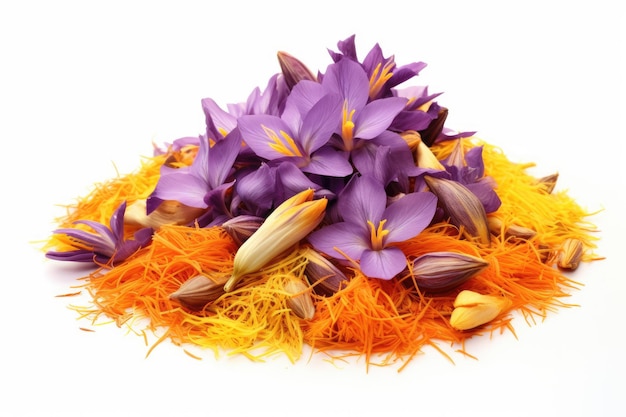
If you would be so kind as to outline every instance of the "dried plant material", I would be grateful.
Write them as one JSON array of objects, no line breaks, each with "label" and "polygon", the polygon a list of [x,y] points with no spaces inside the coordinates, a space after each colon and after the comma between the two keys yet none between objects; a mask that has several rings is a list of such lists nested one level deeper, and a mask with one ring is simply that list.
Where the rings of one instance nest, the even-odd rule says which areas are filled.
[{"label": "dried plant material", "polygon": [[577,269],[582,259],[584,252],[584,247],[582,242],[578,239],[568,238],[562,244],[558,252],[557,259],[557,264],[559,268],[567,270],[573,270]]},{"label": "dried plant material", "polygon": [[480,258],[462,253],[450,252],[431,252],[420,256],[413,260],[412,265],[412,272],[415,283],[419,289],[432,292],[444,292],[457,287],[476,275],[489,266],[488,262]]},{"label": "dried plant material", "polygon": [[230,235],[238,246],[241,246],[260,226],[263,223],[264,219],[258,216],[246,215],[242,215],[228,220],[223,223],[221,227]]},{"label": "dried plant material", "polygon": [[453,305],[454,309],[450,318],[450,322],[451,326],[458,330],[469,330],[487,323],[491,321],[512,305],[511,301],[506,298],[483,295],[473,291],[465,290],[459,293],[456,298]]},{"label": "dried plant material", "polygon": [[425,176],[425,180],[431,191],[437,195],[440,205],[448,215],[452,224],[462,229],[469,239],[476,240],[484,245],[490,245],[490,234],[487,221],[487,216],[480,200],[466,187],[458,182],[442,178],[437,178],[429,176]]},{"label": "dried plant material", "polygon": [[164,201],[160,206],[148,215],[147,210],[146,199],[136,201],[127,207],[124,218],[124,222],[131,225],[136,225],[156,229],[164,225],[182,225],[191,223],[203,214],[207,210],[194,207],[190,207],[173,200]]},{"label": "dried plant material", "polygon": [[240,279],[245,275],[259,270],[286,250],[296,244],[316,228],[324,217],[327,199],[313,200],[313,189],[308,189],[297,194],[284,202],[272,212],[261,226],[244,242],[235,255],[233,273],[224,286],[226,292],[232,291]]},{"label": "dried plant material", "polygon": [[496,236],[504,236],[505,239],[515,239],[528,240],[534,237],[537,233],[533,230],[528,228],[513,224],[506,225],[499,217],[495,216],[488,216],[487,219],[490,232]]},{"label": "dried plant material", "polygon": [[305,275],[308,281],[312,286],[315,293],[328,296],[334,294],[347,284],[348,279],[342,271],[328,259],[323,256],[312,248],[307,248],[303,254],[308,261],[305,270]]},{"label": "dried plant material", "polygon": [[287,304],[292,311],[300,318],[304,320],[311,320],[314,316],[315,312],[315,308],[311,294],[311,288],[301,280],[296,278],[289,278],[284,286],[285,291],[291,296],[287,300]]},{"label": "dried plant material", "polygon": [[557,183],[559,175],[558,173],[555,173],[550,175],[542,177],[538,179],[537,178],[537,183],[540,187],[542,189],[548,194],[552,193]]},{"label": "dried plant material", "polygon": [[189,279],[182,284],[178,290],[170,294],[169,298],[176,301],[185,307],[191,310],[202,310],[208,304],[214,301],[224,293],[223,287],[228,277],[227,274],[220,279],[214,280],[203,275],[199,275]]}]

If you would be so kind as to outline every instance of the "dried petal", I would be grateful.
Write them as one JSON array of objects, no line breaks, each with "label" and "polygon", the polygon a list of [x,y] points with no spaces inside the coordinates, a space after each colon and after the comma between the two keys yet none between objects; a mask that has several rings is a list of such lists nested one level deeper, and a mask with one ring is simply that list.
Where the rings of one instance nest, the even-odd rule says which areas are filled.
[{"label": "dried petal", "polygon": [[287,304],[292,311],[300,318],[306,320],[312,319],[315,313],[315,308],[311,294],[311,288],[301,280],[296,278],[291,278],[284,284],[284,290],[291,295],[287,300]]},{"label": "dried petal", "polygon": [[469,290],[464,290],[459,293],[454,302],[454,309],[450,318],[450,322],[451,326],[458,330],[468,330],[482,325],[491,321],[511,306],[511,302],[508,298],[483,295]]},{"label": "dried petal", "polygon": [[583,243],[579,239],[569,238],[562,243],[557,256],[557,266],[562,269],[571,270],[575,270],[581,262],[584,251]]},{"label": "dried petal", "polygon": [[213,280],[203,275],[199,275],[189,279],[182,284],[178,290],[171,294],[169,298],[178,302],[183,306],[191,310],[202,310],[208,304],[214,301],[225,293],[223,287],[225,282],[228,277],[226,276],[220,279]]},{"label": "dried petal", "polygon": [[424,179],[431,190],[439,198],[439,204],[444,210],[450,218],[450,222],[456,226],[463,229],[464,234],[471,239],[478,239],[479,242],[485,245],[490,245],[490,234],[487,220],[487,216],[482,202],[469,189],[459,182],[442,178],[437,178],[425,175]]},{"label": "dried petal", "polygon": [[490,264],[488,262],[480,258],[466,254],[453,252],[432,252],[423,255],[412,261],[412,270],[416,285],[422,290],[433,292],[441,292],[450,290],[462,284],[482,271]]},{"label": "dried petal", "polygon": [[514,239],[526,240],[530,239],[536,235],[536,232],[534,230],[517,225],[513,224],[509,225],[505,225],[503,221],[499,217],[495,216],[488,216],[488,226],[491,233],[497,236],[501,236],[504,234],[505,239],[513,238]]},{"label": "dried petal", "polygon": [[346,284],[348,280],[344,273],[329,260],[313,249],[308,248],[304,254],[308,261],[305,270],[305,274],[308,281],[312,286],[314,291],[319,294],[329,296],[340,290],[342,286]]}]

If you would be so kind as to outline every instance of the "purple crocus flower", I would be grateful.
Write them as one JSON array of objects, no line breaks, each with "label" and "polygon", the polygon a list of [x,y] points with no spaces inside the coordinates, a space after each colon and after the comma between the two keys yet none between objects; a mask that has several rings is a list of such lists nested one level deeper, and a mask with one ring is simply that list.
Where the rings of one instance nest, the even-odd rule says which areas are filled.
[{"label": "purple crocus flower", "polygon": [[342,106],[342,98],[336,94],[325,94],[317,83],[302,81],[294,87],[286,103],[284,111],[281,117],[270,115],[247,115],[239,118],[238,125],[244,142],[260,157],[272,161],[290,161],[307,173],[341,177],[351,174],[353,170],[346,155],[327,145],[338,124]]},{"label": "purple crocus flower", "polygon": [[369,101],[369,83],[367,75],[361,65],[351,60],[346,59],[330,65],[322,78],[322,85],[326,91],[340,94],[343,100],[343,106],[341,114],[341,123],[336,133],[340,136],[342,141],[340,145],[344,150],[349,152],[356,148],[358,140],[369,140],[375,138],[386,130],[400,111],[404,109],[407,99],[398,97],[392,97]]},{"label": "purple crocus flower", "polygon": [[217,142],[210,148],[208,141],[205,137],[200,137],[198,152],[191,166],[179,168],[171,168],[164,165],[161,169],[161,175],[154,190],[147,200],[147,214],[151,214],[164,200],[175,200],[187,206],[203,209],[209,207],[207,202],[211,193],[220,193],[222,188],[227,188],[232,184],[224,184],[230,173],[241,146],[241,140],[238,130],[235,129],[223,139]]},{"label": "purple crocus flower", "polygon": [[358,261],[361,271],[370,278],[391,279],[406,267],[406,258],[403,252],[393,244],[415,237],[430,224],[436,209],[436,198],[431,192],[420,192],[408,194],[387,205],[387,197],[383,184],[374,178],[367,176],[355,176],[338,197],[338,210],[344,221],[329,225],[311,234],[308,239],[315,249],[335,258]]},{"label": "purple crocus flower", "polygon": [[111,218],[109,227],[95,221],[85,220],[78,220],[74,224],[83,224],[93,229],[95,233],[73,228],[65,228],[57,229],[53,233],[67,235],[72,243],[78,249],[69,251],[48,251],[45,256],[53,260],[82,262],[93,262],[99,264],[113,263],[123,261],[142,247],[147,246],[151,241],[153,229],[145,228],[138,230],[134,235],[134,239],[124,240],[124,225],[123,221],[127,202],[123,202],[115,211]]},{"label": "purple crocus flower", "polygon": [[461,142],[459,140],[452,154],[446,159],[441,162],[450,174],[451,179],[457,181],[462,184],[478,197],[485,209],[486,214],[496,211],[501,206],[501,201],[494,189],[496,188],[495,180],[489,176],[485,176],[484,164],[482,156],[483,146],[478,146],[471,148],[468,152],[463,155],[463,150]]}]

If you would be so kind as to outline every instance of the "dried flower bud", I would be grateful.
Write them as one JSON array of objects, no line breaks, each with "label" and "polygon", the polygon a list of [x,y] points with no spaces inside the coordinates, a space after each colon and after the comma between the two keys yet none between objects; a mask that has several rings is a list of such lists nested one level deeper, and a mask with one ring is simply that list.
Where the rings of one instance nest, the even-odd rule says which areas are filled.
[{"label": "dried flower bud", "polygon": [[422,140],[427,146],[431,146],[436,140],[439,135],[442,131],[446,120],[448,115],[448,109],[444,107],[440,107],[438,112],[437,119],[432,120],[427,128],[419,132],[422,138]]},{"label": "dried flower bud", "polygon": [[287,85],[290,90],[301,80],[306,80],[317,81],[317,79],[309,69],[299,60],[287,53],[281,51],[277,53],[280,67]]},{"label": "dried flower bud", "polygon": [[465,254],[453,252],[432,252],[423,255],[412,261],[412,270],[416,284],[422,290],[433,292],[444,292],[459,286],[485,269],[490,263],[480,258]]},{"label": "dried flower bud", "polygon": [[300,318],[306,320],[312,319],[315,313],[315,307],[311,295],[311,288],[301,280],[296,278],[291,278],[284,284],[284,290],[291,296],[287,300],[287,304],[292,311]]},{"label": "dried flower bud", "polygon": [[424,178],[431,191],[438,197],[439,204],[450,218],[450,222],[456,226],[463,229],[464,234],[471,239],[477,239],[481,244],[490,245],[490,234],[487,221],[487,216],[482,202],[466,187],[459,182],[442,178],[437,178],[429,176],[425,176]]},{"label": "dried flower bud", "polygon": [[551,194],[553,191],[556,185],[558,178],[559,175],[560,174],[556,173],[537,179],[537,183],[547,194]]},{"label": "dried flower bud", "polygon": [[182,284],[179,289],[170,295],[169,298],[176,301],[185,307],[191,310],[202,310],[208,304],[214,301],[224,293],[223,287],[227,277],[215,281],[203,275],[199,275],[189,279]]},{"label": "dried flower bud", "polygon": [[124,217],[124,222],[128,224],[137,225],[157,229],[163,225],[182,225],[190,223],[201,216],[207,210],[199,208],[187,206],[179,202],[172,200],[164,201],[153,211],[147,216],[146,199],[141,200],[137,200],[127,207]]},{"label": "dried flower bud", "polygon": [[268,216],[264,222],[241,246],[235,255],[232,275],[226,283],[224,288],[226,292],[232,291],[243,276],[258,271],[286,250],[296,244],[317,227],[324,217],[327,203],[326,199],[312,200],[314,195],[313,189],[309,189],[299,193],[283,202]]},{"label": "dried flower bud", "polygon": [[419,144],[420,143],[422,142],[421,137],[421,136],[418,131],[412,130],[406,130],[408,131],[401,132],[400,135],[405,141],[411,150],[415,150]]},{"label": "dried flower bud", "polygon": [[579,265],[582,259],[584,249],[582,241],[572,238],[567,238],[562,244],[559,250],[557,257],[557,266],[562,269],[571,270],[575,270]]},{"label": "dried flower bud", "polygon": [[421,168],[429,168],[438,170],[445,171],[445,168],[433,153],[429,147],[421,140],[417,144],[417,166]]},{"label": "dried flower bud", "polygon": [[308,281],[311,284],[314,291],[319,294],[329,296],[340,290],[342,286],[346,284],[348,280],[344,273],[329,260],[313,249],[308,248],[304,254],[308,262],[305,268],[305,274]]},{"label": "dried flower bud", "polygon": [[263,223],[264,219],[260,217],[249,215],[241,215],[228,220],[222,224],[222,228],[230,235],[238,246],[241,246],[260,226]]},{"label": "dried flower bud", "polygon": [[507,298],[483,295],[469,290],[464,290],[459,293],[454,302],[454,309],[450,318],[450,322],[451,326],[458,330],[469,330],[489,322],[495,318],[511,306],[511,301]]},{"label": "dried flower bud", "polygon": [[487,216],[488,226],[491,233],[497,236],[501,236],[504,235],[505,239],[513,238],[514,239],[526,240],[530,239],[536,235],[536,232],[534,230],[513,224],[509,225],[505,225],[503,221],[499,217],[495,216]]}]

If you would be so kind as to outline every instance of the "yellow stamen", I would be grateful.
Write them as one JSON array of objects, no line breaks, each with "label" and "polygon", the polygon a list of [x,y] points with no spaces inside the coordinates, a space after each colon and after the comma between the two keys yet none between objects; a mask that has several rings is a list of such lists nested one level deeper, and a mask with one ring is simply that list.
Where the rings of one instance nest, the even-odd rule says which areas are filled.
[{"label": "yellow stamen", "polygon": [[267,136],[271,139],[269,146],[274,150],[286,156],[296,157],[302,157],[303,155],[299,148],[294,139],[285,132],[281,130],[280,133],[282,140],[275,131],[262,125],[262,127]]},{"label": "yellow stamen", "polygon": [[376,229],[373,222],[368,220],[367,222],[370,228],[371,233],[370,238],[372,245],[372,250],[380,250],[384,248],[383,240],[385,236],[389,233],[389,230],[384,229],[384,225],[387,220],[383,219],[378,223],[378,227]]},{"label": "yellow stamen", "polygon": [[381,69],[382,63],[379,63],[374,70],[370,78],[369,82],[370,86],[369,93],[369,98],[374,99],[380,92],[385,83],[393,76],[392,70],[396,65],[392,63],[388,63]]},{"label": "yellow stamen", "polygon": [[354,133],[354,129],[355,125],[352,119],[354,118],[355,108],[348,112],[348,103],[345,99],[343,108],[342,125],[342,137],[344,144],[345,150],[349,151],[352,150],[353,145]]}]

